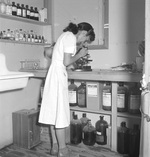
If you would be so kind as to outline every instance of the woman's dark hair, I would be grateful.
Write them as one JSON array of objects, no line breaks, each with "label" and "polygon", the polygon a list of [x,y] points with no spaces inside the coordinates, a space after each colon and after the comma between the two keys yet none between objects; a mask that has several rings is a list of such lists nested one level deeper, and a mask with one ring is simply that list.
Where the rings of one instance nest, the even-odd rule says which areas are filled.
[{"label": "woman's dark hair", "polygon": [[95,35],[93,27],[88,23],[84,22],[83,22],[81,23],[80,23],[77,25],[73,23],[69,23],[69,24],[63,31],[63,32],[67,32],[68,31],[74,33],[72,34],[76,34],[79,32],[77,31],[81,31],[84,30],[88,32],[87,35],[87,37],[88,35],[91,42],[95,40]]}]

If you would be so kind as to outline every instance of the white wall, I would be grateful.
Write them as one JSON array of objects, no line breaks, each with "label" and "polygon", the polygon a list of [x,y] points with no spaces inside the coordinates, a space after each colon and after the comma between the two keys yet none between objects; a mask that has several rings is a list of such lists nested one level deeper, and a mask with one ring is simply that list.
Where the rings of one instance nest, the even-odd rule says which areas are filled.
[{"label": "white wall", "polygon": [[[144,1],[142,0],[109,0],[109,49],[105,50],[91,50],[90,52],[91,58],[94,60],[91,63],[92,68],[99,69],[105,69],[114,66],[119,65],[123,62],[130,63],[135,60],[135,56],[137,55],[137,50],[138,44],[144,37],[144,24],[145,20],[144,11]],[[67,4],[66,0],[61,0],[61,2],[59,1],[54,1],[54,25],[55,31],[54,29],[55,41],[60,33],[61,28],[62,30],[68,25],[69,21],[76,22],[78,23],[79,18],[72,14],[73,5],[71,7],[66,7]],[[87,7],[91,3],[81,4],[81,3],[85,1],[80,1],[80,4]],[[87,12],[87,17],[92,17],[90,9],[88,14]],[[74,1],[75,0],[70,0],[70,5],[71,3],[74,4]],[[76,18],[75,20],[74,17],[76,17]]]}]

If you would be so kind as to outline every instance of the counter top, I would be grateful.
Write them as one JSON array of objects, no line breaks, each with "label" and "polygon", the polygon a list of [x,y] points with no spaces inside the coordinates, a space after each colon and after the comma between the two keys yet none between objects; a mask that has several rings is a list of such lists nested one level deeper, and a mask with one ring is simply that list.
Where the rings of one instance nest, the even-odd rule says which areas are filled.
[{"label": "counter top", "polygon": [[[103,70],[97,69],[99,70],[94,69],[96,70],[88,71],[76,71],[68,70],[68,77],[69,79],[86,80],[105,81],[122,82],[139,82],[142,78],[142,73],[136,72],[127,71],[115,70]],[[30,72],[34,73],[34,77],[39,78],[45,78],[47,73],[47,71],[46,69],[42,70],[30,70],[22,69],[24,70],[19,70],[22,71]]]}]

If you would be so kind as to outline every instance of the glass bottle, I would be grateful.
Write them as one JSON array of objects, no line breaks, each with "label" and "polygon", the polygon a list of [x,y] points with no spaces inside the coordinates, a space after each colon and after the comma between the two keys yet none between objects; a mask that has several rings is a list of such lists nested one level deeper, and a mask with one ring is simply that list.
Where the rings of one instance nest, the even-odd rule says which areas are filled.
[{"label": "glass bottle", "polygon": [[125,87],[123,82],[120,82],[118,83],[119,87],[118,85],[117,96],[117,111],[119,112],[123,112],[127,111],[127,88]]},{"label": "glass bottle", "polygon": [[81,120],[79,120],[77,115],[74,115],[74,119],[71,120],[70,125],[70,142],[73,144],[78,144],[82,142],[82,127]]},{"label": "glass bottle", "polygon": [[21,8],[22,8],[21,12],[21,16],[24,18],[26,18],[26,7],[25,9],[24,4],[21,4]]},{"label": "glass bottle", "polygon": [[1,0],[0,7],[0,13],[5,14],[6,12],[6,4],[4,0]]},{"label": "glass bottle", "polygon": [[26,5],[26,18],[30,19],[30,10],[28,5]]},{"label": "glass bottle", "polygon": [[126,126],[126,122],[122,122],[121,125],[122,126],[118,128],[117,139],[117,151],[121,154],[128,154],[129,150],[128,152],[129,148],[128,150],[129,144],[129,130]]},{"label": "glass bottle", "polygon": [[39,21],[39,13],[37,7],[35,7],[34,10],[35,11],[34,18],[35,20]]},{"label": "glass bottle", "polygon": [[19,3],[17,3],[17,16],[21,17],[21,8]]},{"label": "glass bottle", "polygon": [[129,91],[129,96],[128,111],[130,113],[136,114],[140,113],[140,109],[141,99],[141,92],[138,86],[138,83],[136,83],[135,86],[130,88]]},{"label": "glass bottle", "polygon": [[81,83],[77,90],[78,94],[77,98],[78,96],[78,106],[81,107],[86,107],[86,84],[83,82],[81,82]]},{"label": "glass bottle", "polygon": [[106,82],[104,85],[103,90],[103,96],[102,100],[103,98],[103,103],[102,107],[104,110],[111,111],[111,86],[110,82]]},{"label": "glass bottle", "polygon": [[6,14],[8,15],[12,15],[12,6],[10,2],[10,0],[7,0],[6,9]]},{"label": "glass bottle", "polygon": [[34,20],[34,15],[35,13],[32,6],[30,8],[30,19]]},{"label": "glass bottle", "polygon": [[138,157],[139,155],[140,141],[140,134],[139,125],[135,124],[134,123],[133,130],[132,128],[129,132],[129,156],[132,157]]},{"label": "glass bottle", "polygon": [[12,15],[16,16],[17,14],[17,7],[15,3],[16,2],[12,2]]},{"label": "glass bottle", "polygon": [[69,95],[69,105],[72,106],[77,106],[77,87],[74,83],[74,81],[72,78],[71,83],[68,87]]},{"label": "glass bottle", "polygon": [[104,119],[103,120],[104,116],[100,116],[100,120],[97,121],[95,126],[96,130],[96,143],[100,145],[104,145],[107,144],[107,138],[106,129],[108,128],[108,124]]},{"label": "glass bottle", "polygon": [[83,131],[83,143],[86,145],[93,146],[96,142],[96,130],[94,126],[92,126],[90,118],[87,122],[87,124],[88,125],[84,126]]},{"label": "glass bottle", "polygon": [[86,126],[88,122],[89,118],[87,118],[86,113],[83,113],[81,118],[80,119],[82,124],[82,128],[83,130],[84,126]]},{"label": "glass bottle", "polygon": [[11,33],[10,29],[7,29],[6,36],[9,40],[11,37]]}]

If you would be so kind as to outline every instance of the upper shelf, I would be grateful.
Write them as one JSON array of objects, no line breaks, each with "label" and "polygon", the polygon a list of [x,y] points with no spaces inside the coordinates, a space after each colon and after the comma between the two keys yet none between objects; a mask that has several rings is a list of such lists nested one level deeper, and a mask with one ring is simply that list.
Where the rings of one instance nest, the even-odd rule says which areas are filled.
[{"label": "upper shelf", "polygon": [[39,25],[43,26],[50,25],[50,23],[43,22],[29,19],[16,16],[10,15],[8,15],[0,13],[0,18],[9,19],[11,20],[23,22],[33,24]]}]

